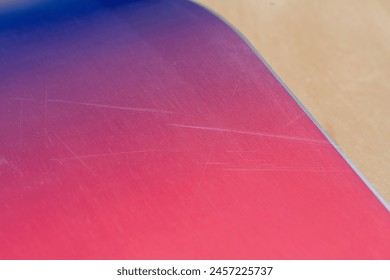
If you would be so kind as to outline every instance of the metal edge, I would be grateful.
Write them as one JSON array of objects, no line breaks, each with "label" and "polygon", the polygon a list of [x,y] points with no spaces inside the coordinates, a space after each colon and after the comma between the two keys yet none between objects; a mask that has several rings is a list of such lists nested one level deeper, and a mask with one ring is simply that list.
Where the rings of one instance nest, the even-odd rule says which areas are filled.
[{"label": "metal edge", "polygon": [[251,49],[257,56],[260,60],[267,68],[279,82],[295,101],[312,121],[326,138],[338,152],[342,157],[349,165],[352,169],[358,176],[368,187],[371,191],[388,211],[390,213],[390,205],[382,196],[375,187],[371,184],[346,155],[340,148],[336,143],[327,133],[311,114],[288,87],[265,60],[256,49],[244,35],[235,27],[231,24],[224,18],[220,15],[215,12],[208,7],[200,3],[196,2],[196,0],[189,0],[194,4],[202,8],[210,13],[220,20],[233,30]]}]

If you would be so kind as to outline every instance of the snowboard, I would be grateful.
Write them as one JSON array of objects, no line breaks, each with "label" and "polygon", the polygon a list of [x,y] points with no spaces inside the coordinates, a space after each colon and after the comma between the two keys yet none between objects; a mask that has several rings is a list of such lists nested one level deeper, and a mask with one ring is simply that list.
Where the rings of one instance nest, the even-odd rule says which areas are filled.
[{"label": "snowboard", "polygon": [[390,259],[390,208],[342,153],[271,69],[242,36],[217,16],[193,2],[166,0],[127,1],[64,0],[60,1],[29,1],[1,4],[0,23],[0,259]]}]

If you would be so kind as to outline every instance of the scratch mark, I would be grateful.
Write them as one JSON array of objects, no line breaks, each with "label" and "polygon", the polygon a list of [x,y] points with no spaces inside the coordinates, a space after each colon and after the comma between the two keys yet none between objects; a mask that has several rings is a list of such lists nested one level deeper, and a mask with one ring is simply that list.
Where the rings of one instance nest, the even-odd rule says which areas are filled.
[{"label": "scratch mark", "polygon": [[64,146],[67,150],[73,154],[74,158],[78,160],[78,161],[83,164],[82,165],[89,169],[88,165],[69,147],[58,135],[54,134],[54,135]]},{"label": "scratch mark", "polygon": [[305,115],[303,112],[297,116],[284,125],[283,124],[282,128],[286,128],[287,127],[300,118]]},{"label": "scratch mark", "polygon": [[23,111],[23,101],[25,100],[21,99],[20,100],[20,106],[19,123],[19,146],[21,150],[22,146],[22,133],[23,125],[22,127]]},{"label": "scratch mark", "polygon": [[210,162],[211,157],[214,152],[215,140],[212,141],[211,147],[206,159],[206,162],[202,164],[201,174],[200,175],[199,180],[197,184],[197,188],[194,191],[194,195],[193,193],[194,198],[188,208],[190,212],[192,212],[196,201],[200,195],[204,179],[208,165]]},{"label": "scratch mark", "polygon": [[45,132],[51,144],[51,146],[54,146],[53,142],[50,136],[49,135],[48,130],[47,132],[47,128],[45,128]]},{"label": "scratch mark", "polygon": [[72,101],[68,100],[51,99],[47,99],[47,102],[56,103],[73,104],[77,105],[81,105],[99,108],[113,109],[117,110],[121,110],[137,112],[144,112],[157,113],[170,114],[174,113],[171,111],[146,108],[126,107],[122,106],[108,105],[104,104],[100,104],[85,102]]},{"label": "scratch mark", "polygon": [[215,139],[212,143],[212,145],[209,153],[207,157],[206,161],[203,166],[202,171],[202,175],[201,173],[200,179],[198,183],[198,189],[200,188],[203,182],[203,179],[206,172],[207,166],[210,161],[212,155],[214,151],[215,141]]},{"label": "scratch mark", "polygon": [[259,150],[228,150],[225,152],[232,153],[254,153],[263,152],[265,151]]},{"label": "scratch mark", "polygon": [[47,102],[48,104],[48,99],[47,86],[45,89],[45,111],[44,118],[46,133],[47,131],[47,113],[48,109]]},{"label": "scratch mark", "polygon": [[166,152],[182,152],[178,150],[171,150],[173,151],[165,150],[138,150],[136,151],[121,152],[111,153],[92,154],[86,155],[78,155],[73,157],[59,158],[51,159],[54,160],[63,161],[72,160],[89,159],[94,158],[109,157],[125,155],[141,153],[147,153]]},{"label": "scratch mark", "polygon": [[306,168],[286,167],[275,167],[277,166],[270,168],[229,168],[222,169],[226,171],[246,172],[250,172],[269,171],[281,171],[300,172],[342,172],[351,171],[348,169],[331,169],[311,168]]},{"label": "scratch mark", "polygon": [[229,163],[221,162],[202,162],[204,163],[199,163],[197,164],[204,165],[226,165]]},{"label": "scratch mark", "polygon": [[18,100],[20,105],[19,120],[19,146],[20,150],[22,148],[23,140],[22,133],[23,135],[23,105],[24,101],[36,101],[32,98],[17,97],[8,98],[11,100]]},{"label": "scratch mark", "polygon": [[45,133],[48,138],[50,142],[51,146],[54,146],[53,142],[49,134],[47,129],[48,125],[47,126],[48,120],[48,97],[47,86],[45,89],[45,94],[44,113],[44,121]]},{"label": "scratch mark", "polygon": [[[214,163],[210,161],[210,160],[214,152],[215,145],[216,139],[213,139],[211,144],[211,148],[207,157],[206,162],[202,163],[203,167],[202,168],[200,177],[198,182],[197,187],[194,192],[194,196],[193,203],[189,206],[190,212],[192,212],[195,205],[196,198],[200,196],[203,183],[207,168],[210,168],[208,167]],[[237,93],[238,86],[243,78],[243,74],[238,77],[238,78],[233,87],[233,91],[232,95],[226,104],[227,107],[229,107]],[[175,124],[167,124],[171,126],[182,127],[187,127]],[[211,205],[213,205],[212,201],[210,201],[207,197],[203,198],[209,200],[210,204]],[[188,127],[191,128],[201,128],[199,127]],[[215,161],[214,164],[218,164]],[[223,164],[225,163],[220,163]]]},{"label": "scratch mark", "polygon": [[18,97],[12,97],[14,98],[8,98],[11,100],[28,101],[36,101],[32,98],[28,98]]},{"label": "scratch mark", "polygon": [[296,137],[285,135],[280,135],[267,133],[257,132],[245,131],[232,129],[222,128],[207,127],[199,126],[188,125],[174,124],[166,124],[174,127],[187,128],[210,131],[223,132],[235,133],[239,134],[257,136],[274,138],[288,140],[293,141],[304,142],[312,144],[323,144],[327,145],[328,143],[327,141],[311,139]]}]

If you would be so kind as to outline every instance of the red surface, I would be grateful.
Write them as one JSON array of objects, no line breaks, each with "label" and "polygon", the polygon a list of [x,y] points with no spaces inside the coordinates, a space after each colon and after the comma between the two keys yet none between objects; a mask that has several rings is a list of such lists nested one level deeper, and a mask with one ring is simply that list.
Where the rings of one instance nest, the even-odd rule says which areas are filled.
[{"label": "red surface", "polygon": [[0,73],[0,259],[317,259],[390,259],[390,214],[242,39],[223,23],[193,3],[177,1],[136,1],[111,8],[99,7],[55,20],[32,21],[30,15],[24,25],[10,17],[7,27],[0,30],[1,58]]}]

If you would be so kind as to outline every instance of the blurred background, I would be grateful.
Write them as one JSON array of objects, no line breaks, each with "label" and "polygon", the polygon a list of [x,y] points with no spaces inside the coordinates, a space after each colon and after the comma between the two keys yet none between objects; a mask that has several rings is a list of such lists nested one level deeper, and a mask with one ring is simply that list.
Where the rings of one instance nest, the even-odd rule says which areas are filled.
[{"label": "blurred background", "polygon": [[357,167],[390,204],[390,27],[390,1],[382,0],[336,0],[322,1],[300,0],[195,0],[224,18],[239,30],[254,46],[273,69]]}]

